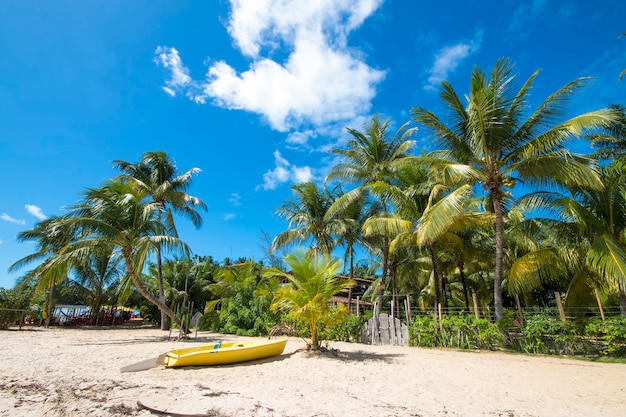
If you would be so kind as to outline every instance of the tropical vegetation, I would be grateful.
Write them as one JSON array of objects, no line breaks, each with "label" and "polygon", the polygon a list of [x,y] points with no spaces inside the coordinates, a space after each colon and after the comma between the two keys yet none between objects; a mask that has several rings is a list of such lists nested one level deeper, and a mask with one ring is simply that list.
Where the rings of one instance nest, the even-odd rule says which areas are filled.
[{"label": "tropical vegetation", "polygon": [[[45,220],[19,235],[18,240],[35,242],[35,252],[13,263],[12,271],[30,266],[14,292],[3,298],[25,306],[19,292],[28,290],[30,303],[50,308],[62,297],[80,299],[98,312],[103,305],[127,304],[140,309],[142,315],[168,330],[170,324],[186,331],[191,315],[202,313],[199,328],[245,335],[265,335],[282,323],[289,323],[317,349],[325,339],[356,340],[366,316],[386,311],[410,321],[410,340],[416,345],[493,349],[509,345],[526,352],[592,352],[584,340],[596,340],[596,353],[621,354],[625,337],[619,327],[626,316],[626,121],[623,104],[607,104],[606,108],[572,116],[566,105],[572,95],[589,83],[587,78],[575,79],[533,106],[530,94],[540,71],[520,80],[510,59],[499,59],[490,71],[473,69],[466,95],[444,80],[439,91],[443,111],[438,114],[419,105],[410,110],[412,120],[396,128],[394,122],[375,116],[360,129],[347,128],[348,142],[329,151],[336,159],[323,183],[312,181],[292,185],[293,199],[280,203],[275,214],[286,222],[286,229],[275,236],[265,235],[267,263],[244,258],[217,262],[209,256],[191,256],[191,249],[178,235],[174,219],[180,215],[200,226],[204,201],[188,193],[197,167],[179,174],[172,158],[163,151],[149,151],[137,162],[113,161],[120,174],[98,187],[86,189],[80,202],[58,217]],[[361,303],[357,314],[353,293],[357,279],[370,287],[358,296]],[[292,249],[284,258],[276,254]],[[426,144],[417,152],[417,141]]]}]

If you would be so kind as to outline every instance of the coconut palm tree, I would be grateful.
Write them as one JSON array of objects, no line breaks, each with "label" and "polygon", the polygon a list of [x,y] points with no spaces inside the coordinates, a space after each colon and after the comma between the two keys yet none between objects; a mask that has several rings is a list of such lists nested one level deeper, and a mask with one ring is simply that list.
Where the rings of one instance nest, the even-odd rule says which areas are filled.
[{"label": "coconut palm tree", "polygon": [[311,347],[314,351],[319,349],[320,328],[329,320],[331,311],[331,298],[338,293],[348,290],[355,282],[337,277],[341,267],[339,259],[333,259],[326,255],[318,256],[312,251],[306,251],[298,250],[288,255],[284,261],[291,269],[288,273],[275,268],[268,268],[263,274],[265,278],[279,277],[289,282],[289,284],[280,288],[276,291],[272,305],[273,311],[281,310],[286,312],[293,317],[303,320],[309,327],[311,334]]},{"label": "coconut palm tree", "polygon": [[63,250],[66,245],[72,240],[72,232],[62,224],[59,218],[55,217],[44,220],[36,224],[33,229],[19,233],[17,237],[18,241],[34,241],[38,249],[33,253],[15,262],[9,267],[9,271],[15,271],[33,263],[40,262],[35,268],[29,271],[22,279],[22,286],[33,286],[38,294],[48,291],[48,299],[45,312],[46,313],[45,326],[49,326],[54,305],[55,287],[68,278],[71,265],[58,262],[52,262]]},{"label": "coconut palm tree", "polygon": [[[119,160],[114,161],[115,167],[123,172],[119,179],[130,183],[149,195],[154,203],[158,205],[157,215],[160,222],[165,214],[165,223],[170,229],[173,236],[178,237],[175,225],[173,214],[175,212],[191,220],[195,227],[201,227],[202,219],[196,208],[207,209],[206,204],[198,198],[187,194],[187,190],[191,185],[193,175],[200,172],[200,168],[192,168],[184,173],[179,175],[174,161],[164,151],[148,151],[137,164]],[[162,262],[161,249],[157,246],[156,258],[157,262],[157,273],[159,288],[159,297],[163,303],[165,299],[165,293],[162,272]],[[161,311],[161,330],[169,330],[169,325],[165,313]]]},{"label": "coconut palm tree", "polygon": [[[335,148],[329,152],[341,158],[340,162],[332,167],[325,181],[338,180],[354,184],[356,188],[346,193],[335,202],[335,206],[330,210],[332,214],[341,211],[358,199],[362,198],[362,194],[374,196],[380,202],[383,218],[389,209],[387,200],[382,192],[384,184],[391,184],[395,179],[395,175],[398,169],[406,160],[415,143],[411,138],[414,132],[408,123],[401,126],[393,135],[388,131],[390,120],[382,121],[376,115],[363,132],[350,128],[346,129],[351,136],[345,148]],[[379,292],[379,300],[375,314],[378,315],[382,300],[383,288],[386,284],[388,271],[389,244],[390,240],[388,236],[383,235],[381,257],[382,257],[381,288]]]},{"label": "coconut palm tree", "polygon": [[289,228],[275,237],[272,245],[274,250],[297,243],[303,243],[310,239],[314,251],[326,255],[331,253],[335,245],[333,234],[339,231],[342,225],[336,218],[329,215],[328,210],[335,200],[335,194],[324,187],[318,187],[313,180],[291,186],[296,199],[284,202],[281,207],[276,210],[276,215],[289,222]]},{"label": "coconut palm tree", "polygon": [[533,206],[548,207],[559,215],[561,221],[550,228],[556,237],[551,240],[544,239],[545,242],[554,242],[528,254],[540,272],[533,278],[532,269],[518,267],[515,284],[523,287],[537,285],[541,276],[567,277],[569,281],[568,300],[570,292],[579,299],[584,291],[588,292],[598,288],[617,291],[619,295],[621,313],[626,316],[626,161],[617,161],[612,164],[602,167],[601,174],[602,188],[570,187],[573,197],[552,193],[531,194],[527,199]]},{"label": "coconut palm tree", "polygon": [[592,132],[589,136],[592,146],[598,149],[592,155],[592,157],[603,160],[609,160],[622,159],[626,158],[626,106],[618,104],[614,104],[609,107],[614,110],[619,116],[614,122],[605,128],[596,132]]},{"label": "coconut palm tree", "polygon": [[147,290],[141,279],[141,275],[147,258],[159,248],[173,251],[189,257],[189,247],[181,240],[169,234],[170,229],[159,220],[157,213],[161,208],[160,204],[148,201],[148,194],[139,188],[119,181],[110,181],[100,188],[87,190],[82,203],[73,207],[61,221],[63,227],[69,227],[75,239],[64,247],[60,254],[50,263],[63,265],[69,263],[76,264],[84,262],[94,250],[104,247],[111,247],[123,257],[126,273],[135,287],[144,298],[154,304],[179,326],[182,326],[180,320],[166,304]]},{"label": "coconut palm tree", "polygon": [[614,111],[604,110],[590,112],[559,122],[564,112],[566,102],[573,92],[583,87],[587,79],[581,77],[569,83],[549,96],[524,120],[524,114],[528,107],[529,92],[539,71],[534,72],[518,89],[513,64],[507,59],[498,59],[489,76],[481,68],[474,68],[470,78],[470,89],[465,105],[450,83],[446,81],[442,82],[440,94],[443,103],[449,111],[447,119],[441,119],[432,112],[421,107],[416,107],[411,110],[414,120],[434,134],[434,142],[438,149],[430,153],[427,159],[438,170],[451,178],[457,178],[465,183],[481,184],[492,204],[495,220],[495,250],[494,303],[496,319],[503,320],[502,289],[504,246],[504,213],[503,200],[507,191],[512,190],[518,180],[523,180],[526,186],[544,186],[578,183],[593,187],[600,187],[600,182],[589,157],[571,153],[565,145],[576,139],[588,129],[605,125],[615,119]]},{"label": "coconut palm tree", "polygon": [[91,309],[91,320],[92,324],[99,324],[101,317],[101,307],[105,305],[117,305],[117,298],[115,297],[116,283],[122,273],[121,258],[113,255],[115,255],[112,247],[104,246],[92,249],[87,258],[81,263],[76,264],[73,269],[74,275],[72,282],[79,287],[84,299]]}]

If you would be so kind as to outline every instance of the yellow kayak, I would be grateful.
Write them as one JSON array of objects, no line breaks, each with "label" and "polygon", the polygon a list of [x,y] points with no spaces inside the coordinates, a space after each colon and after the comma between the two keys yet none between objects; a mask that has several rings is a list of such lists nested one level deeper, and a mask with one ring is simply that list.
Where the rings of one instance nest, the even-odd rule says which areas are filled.
[{"label": "yellow kayak", "polygon": [[282,354],[288,340],[284,339],[282,340],[267,340],[235,342],[228,342],[189,348],[185,348],[173,350],[161,356],[158,361],[160,365],[168,367],[193,366],[222,365],[255,360]]}]

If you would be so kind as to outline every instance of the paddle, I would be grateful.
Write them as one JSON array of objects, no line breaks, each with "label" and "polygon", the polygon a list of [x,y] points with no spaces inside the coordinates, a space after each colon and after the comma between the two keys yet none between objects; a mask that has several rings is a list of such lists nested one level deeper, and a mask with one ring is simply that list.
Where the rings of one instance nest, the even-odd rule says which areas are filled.
[{"label": "paddle", "polygon": [[145,370],[158,367],[162,364],[162,358],[166,355],[164,354],[157,357],[148,359],[132,364],[120,368],[120,372],[133,372]]}]

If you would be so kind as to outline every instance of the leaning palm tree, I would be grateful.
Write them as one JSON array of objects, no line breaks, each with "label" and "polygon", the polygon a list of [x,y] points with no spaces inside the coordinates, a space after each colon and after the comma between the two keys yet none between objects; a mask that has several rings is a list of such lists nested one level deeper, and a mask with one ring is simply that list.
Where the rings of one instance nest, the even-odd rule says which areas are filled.
[{"label": "leaning palm tree", "polygon": [[51,264],[83,263],[93,251],[103,247],[111,247],[123,257],[127,275],[135,287],[144,298],[154,304],[180,327],[182,322],[167,305],[147,290],[141,278],[146,259],[159,248],[171,250],[189,257],[189,248],[184,242],[169,234],[169,229],[158,219],[157,212],[161,209],[160,204],[148,201],[148,196],[145,192],[129,184],[115,181],[110,181],[100,188],[87,190],[82,203],[73,207],[61,221],[63,226],[71,229],[75,240],[66,245]]},{"label": "leaning palm tree", "polygon": [[285,258],[285,263],[292,269],[288,273],[275,268],[268,268],[263,275],[267,278],[278,277],[288,281],[289,285],[279,288],[275,294],[272,309],[285,311],[293,317],[302,319],[309,327],[311,335],[311,348],[319,351],[319,340],[321,327],[331,318],[331,298],[338,293],[348,290],[355,282],[337,277],[341,267],[339,259],[333,259],[328,256],[318,256],[312,251],[303,251],[299,250],[292,253]]},{"label": "leaning palm tree", "polygon": [[276,214],[289,222],[289,228],[275,237],[272,244],[274,250],[297,243],[301,243],[311,240],[313,251],[327,255],[331,253],[335,244],[333,236],[341,227],[341,222],[327,213],[329,209],[335,200],[335,195],[324,187],[320,188],[312,180],[291,186],[296,199],[284,202],[281,207],[276,210]]},{"label": "leaning palm tree", "polygon": [[[331,154],[339,156],[342,160],[337,165],[333,166],[325,181],[339,180],[355,184],[356,188],[346,193],[336,201],[335,206],[331,209],[331,213],[343,211],[348,206],[361,197],[362,194],[375,196],[381,204],[383,217],[389,209],[384,193],[379,190],[384,189],[381,185],[392,183],[398,168],[407,160],[405,159],[416,143],[411,138],[414,132],[408,123],[404,124],[393,135],[388,131],[390,120],[382,122],[376,115],[363,133],[348,127],[348,131],[351,136],[346,148],[336,148],[331,150]],[[382,298],[382,287],[386,284],[388,272],[389,243],[391,239],[383,234],[381,255],[382,259],[381,287],[377,309],[380,309]]]},{"label": "leaning palm tree", "polygon": [[[173,216],[173,211],[190,219],[195,226],[199,227],[202,223],[202,219],[196,208],[207,209],[206,204],[198,198],[187,194],[186,190],[190,187],[193,175],[200,172],[200,168],[193,168],[179,175],[174,161],[163,151],[151,151],[146,153],[138,163],[131,163],[120,160],[114,161],[115,166],[123,172],[119,179],[130,183],[151,196],[151,200],[158,205],[157,215],[160,222],[165,214],[165,221],[173,236],[178,237]],[[161,249],[157,245],[157,273],[159,289],[159,296],[161,301],[165,302],[165,292],[162,274],[162,262]],[[161,311],[161,330],[168,330],[169,326],[165,313]]]},{"label": "leaning palm tree", "polygon": [[441,119],[432,112],[418,106],[411,110],[414,120],[434,134],[434,141],[439,148],[423,159],[430,162],[434,168],[451,178],[456,178],[467,183],[481,184],[489,196],[495,216],[495,250],[494,303],[496,319],[503,320],[502,289],[504,246],[504,227],[503,198],[506,192],[514,187],[518,179],[523,180],[526,186],[556,186],[575,182],[593,187],[600,187],[600,182],[589,158],[569,151],[565,145],[576,139],[588,129],[608,124],[616,118],[614,111],[602,110],[587,113],[559,122],[565,110],[564,105],[573,92],[583,87],[587,79],[581,77],[569,83],[548,97],[524,120],[524,114],[528,107],[529,92],[539,71],[534,72],[518,89],[513,71],[514,67],[508,59],[498,59],[489,77],[481,68],[474,68],[470,80],[470,89],[465,105],[448,81],[442,82],[440,97],[449,111],[449,119]]}]

